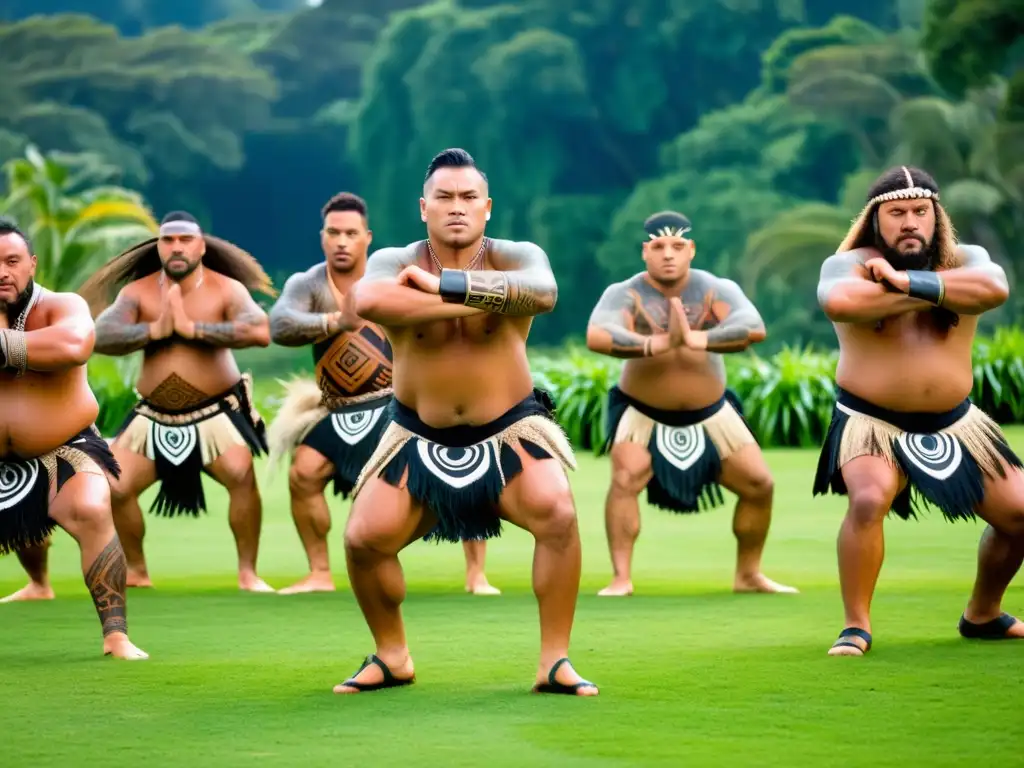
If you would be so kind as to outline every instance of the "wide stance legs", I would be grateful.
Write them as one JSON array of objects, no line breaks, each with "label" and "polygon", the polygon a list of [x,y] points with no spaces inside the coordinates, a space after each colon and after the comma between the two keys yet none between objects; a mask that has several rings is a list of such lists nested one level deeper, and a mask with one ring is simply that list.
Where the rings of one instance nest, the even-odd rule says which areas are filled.
[{"label": "wide stance legs", "polygon": [[[375,640],[376,653],[353,678],[335,687],[335,693],[353,693],[391,680],[410,682],[414,676],[414,666],[408,649],[400,607],[406,592],[404,579],[397,555],[404,547],[430,531],[436,521],[411,499],[404,487],[396,489],[376,478],[370,480],[357,498],[348,521],[345,538],[348,570],[354,592]],[[524,469],[504,490],[500,505],[503,518],[534,535],[533,586],[540,610],[541,646],[536,682],[547,685],[553,668],[556,683],[567,686],[584,682],[568,663],[558,664],[568,653],[580,577],[581,551],[575,511],[568,481],[559,463],[553,460],[536,460],[520,451]],[[582,686],[575,691],[580,695],[597,695],[596,686]]]},{"label": "wide stance legs", "polygon": [[[850,461],[842,470],[849,496],[848,510],[841,526],[837,544],[840,580],[845,614],[845,630],[853,630],[828,650],[830,655],[863,655],[870,647],[871,628],[870,607],[884,557],[883,522],[895,498],[905,486],[906,478],[881,457],[863,456]],[[985,501],[977,511],[978,515],[989,524],[982,535],[979,551],[977,576],[972,595],[962,617],[972,624],[984,624],[1000,617],[1002,596],[1024,560],[1024,473],[1009,468],[1007,478],[987,479],[985,485]],[[1024,638],[1024,622],[1018,622],[1006,631],[1007,637]]]},{"label": "wide stance legs", "polygon": [[[771,520],[774,482],[757,445],[747,445],[724,462],[719,482],[738,497],[733,519],[733,532],[737,542],[737,556],[733,590],[738,592],[795,593],[796,589],[773,582],[761,573],[761,560]],[[610,585],[598,593],[602,596],[623,596],[633,594],[631,571],[633,549],[640,532],[639,496],[652,477],[651,456],[644,446],[621,442],[611,448],[612,482],[606,500],[605,516],[606,528],[614,575]]]},{"label": "wide stance legs", "polygon": [[[273,592],[272,588],[257,576],[256,569],[262,513],[262,505],[253,467],[252,456],[245,446],[236,446],[228,450],[209,465],[208,470],[215,480],[228,490],[229,497],[229,523],[235,538],[238,556],[238,582],[241,590],[256,592]],[[138,497],[157,480],[155,464],[144,456],[123,449],[115,442],[110,446],[122,470],[121,479],[111,482],[113,515],[118,534],[123,544],[128,566],[127,581],[129,587],[151,587],[152,582],[149,576],[142,545],[145,532],[145,524]]]}]

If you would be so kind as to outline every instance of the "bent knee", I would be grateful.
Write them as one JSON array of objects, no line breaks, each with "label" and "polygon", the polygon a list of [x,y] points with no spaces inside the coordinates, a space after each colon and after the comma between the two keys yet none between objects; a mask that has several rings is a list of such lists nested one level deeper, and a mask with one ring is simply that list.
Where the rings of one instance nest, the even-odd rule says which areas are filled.
[{"label": "bent knee", "polygon": [[251,457],[247,454],[238,458],[233,457],[228,461],[219,461],[216,470],[216,479],[229,491],[254,489],[256,485],[256,479],[254,467]]},{"label": "bent knee", "polygon": [[847,516],[856,524],[866,526],[878,524],[883,520],[891,507],[894,496],[890,490],[881,484],[868,484],[848,489],[849,501]]},{"label": "bent knee", "polygon": [[77,538],[86,532],[97,531],[113,526],[109,495],[94,492],[87,495],[80,495],[76,497],[69,503],[59,505],[53,515],[55,520],[67,531]]},{"label": "bent knee", "polygon": [[578,535],[577,516],[571,492],[567,486],[561,489],[553,489],[549,492],[540,491],[530,499],[528,514],[533,523],[531,527],[535,537],[558,541],[563,540],[567,541]]},{"label": "bent knee", "polygon": [[745,481],[740,494],[745,500],[756,502],[766,502],[771,500],[773,496],[775,486],[773,477],[767,472],[761,472],[748,477]]},{"label": "bent knee", "polygon": [[322,492],[330,476],[325,477],[325,473],[307,466],[294,464],[289,471],[289,488],[292,496],[301,497],[314,496]]},{"label": "bent knee", "polygon": [[650,479],[650,469],[641,469],[618,467],[613,469],[611,481],[611,492],[616,495],[635,497],[645,488]]}]

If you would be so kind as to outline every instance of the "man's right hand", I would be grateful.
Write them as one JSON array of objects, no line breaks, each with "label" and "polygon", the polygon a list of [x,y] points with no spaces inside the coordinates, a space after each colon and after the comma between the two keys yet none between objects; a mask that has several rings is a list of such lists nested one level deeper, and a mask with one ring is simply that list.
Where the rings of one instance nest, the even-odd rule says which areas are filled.
[{"label": "man's right hand", "polygon": [[151,340],[156,341],[168,338],[174,333],[174,319],[173,310],[171,306],[169,291],[162,295],[162,302],[161,313],[157,320],[149,323],[149,334]]},{"label": "man's right hand", "polygon": [[686,346],[687,333],[690,329],[685,315],[685,311],[680,298],[676,297],[669,298],[669,319],[668,328],[669,348],[674,349]]}]

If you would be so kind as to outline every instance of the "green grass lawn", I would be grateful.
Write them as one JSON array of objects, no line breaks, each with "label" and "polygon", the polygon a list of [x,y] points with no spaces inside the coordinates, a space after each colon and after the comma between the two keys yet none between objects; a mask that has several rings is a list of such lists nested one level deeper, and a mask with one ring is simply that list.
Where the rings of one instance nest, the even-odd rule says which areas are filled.
[{"label": "green grass lawn", "polygon": [[[840,499],[813,499],[809,492],[816,453],[776,450],[767,457],[777,479],[775,518],[764,561],[767,575],[803,590],[796,596],[734,596],[730,591],[734,552],[729,509],[685,519],[646,509],[636,559],[634,598],[613,600],[594,596],[611,574],[602,525],[608,463],[584,455],[574,481],[584,548],[583,579],[571,653],[579,672],[603,686],[598,699],[530,696],[538,643],[536,606],[529,587],[532,540],[514,528],[490,546],[487,574],[504,595],[478,599],[462,593],[462,547],[417,543],[402,556],[410,591],[404,609],[419,682],[410,688],[336,698],[330,688],[355,670],[372,643],[345,579],[341,538],[347,506],[339,504],[331,542],[339,594],[290,597],[240,594],[235,589],[235,556],[221,489],[209,485],[212,514],[200,521],[148,519],[148,559],[156,590],[129,593],[131,637],[153,657],[132,665],[100,657],[98,621],[80,579],[77,549],[62,532],[51,551],[57,601],[0,606],[0,766],[277,766],[338,765],[411,766],[954,765],[975,760],[998,766],[1020,765],[1024,720],[1017,688],[1024,668],[1024,644],[971,644],[954,631],[973,579],[980,524],[945,524],[936,512],[919,522],[889,522],[886,561],[874,606],[876,646],[866,659],[830,658],[824,653],[842,626],[834,543],[844,504]],[[262,479],[266,506],[260,573],[277,588],[304,574],[305,559],[290,520],[284,478]],[[6,594],[24,583],[15,558],[0,559],[0,589]],[[1004,608],[1024,614],[1024,577],[1016,578]],[[1024,452],[1024,430],[1010,432],[1015,449]]]}]

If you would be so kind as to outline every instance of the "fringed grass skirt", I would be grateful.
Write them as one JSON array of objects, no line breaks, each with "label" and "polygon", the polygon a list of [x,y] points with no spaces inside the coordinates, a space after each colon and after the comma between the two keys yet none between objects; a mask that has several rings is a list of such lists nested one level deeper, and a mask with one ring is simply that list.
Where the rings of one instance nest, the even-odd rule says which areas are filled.
[{"label": "fringed grass skirt", "polygon": [[545,392],[536,391],[490,424],[436,429],[424,424],[411,409],[394,400],[389,404],[387,426],[377,448],[359,476],[353,494],[357,495],[369,477],[379,477],[396,488],[408,468],[407,489],[411,496],[437,517],[438,525],[425,536],[426,540],[455,542],[493,538],[501,535],[501,520],[498,513],[498,503],[505,486],[522,471],[522,462],[512,446],[518,445],[530,456],[537,459],[557,459],[567,469],[576,469],[573,451],[564,433],[553,417],[553,405]]},{"label": "fringed grass skirt", "polygon": [[346,498],[351,494],[363,466],[369,461],[383,434],[388,421],[386,411],[393,395],[390,388],[343,400],[332,407],[327,406],[319,386],[311,380],[296,380],[286,384],[286,396],[278,413],[267,432],[270,449],[269,465],[272,472],[284,456],[292,457],[299,445],[309,446],[325,457],[334,466],[333,485],[335,494]]},{"label": "fringed grass skirt", "polygon": [[143,399],[136,404],[114,438],[117,445],[154,461],[160,489],[150,511],[159,515],[171,517],[188,514],[197,517],[206,507],[202,478],[209,465],[231,448],[244,444],[256,456],[268,451],[265,424],[253,405],[251,379],[246,373],[237,384],[227,391],[185,411],[166,411]]},{"label": "fringed grass skirt", "polygon": [[897,412],[880,408],[840,388],[820,457],[813,488],[814,495],[847,493],[841,470],[850,460],[867,455],[883,458],[907,477],[908,485],[893,502],[892,511],[904,519],[916,518],[924,500],[939,508],[947,520],[974,519],[976,507],[984,500],[984,477],[1003,477],[1005,472],[1001,459],[1014,468],[1023,465],[1009,446],[999,426],[968,399],[947,413]]},{"label": "fringed grass skirt", "polygon": [[26,459],[0,459],[0,556],[28,546],[42,544],[58,524],[49,516],[49,505],[67,482],[77,473],[103,475],[107,472],[115,478],[120,476],[120,469],[107,443],[93,427],[89,427],[56,449],[36,458]]},{"label": "fringed grass skirt", "polygon": [[725,502],[719,482],[723,462],[746,445],[756,443],[756,438],[742,414],[742,406],[734,394],[727,390],[720,400],[705,408],[685,411],[668,411],[652,408],[629,396],[616,386],[609,391],[607,431],[608,438],[602,452],[608,452],[615,443],[634,443],[645,447],[651,455],[653,475],[647,486],[647,502],[659,508],[680,513],[692,513],[706,510]]}]

